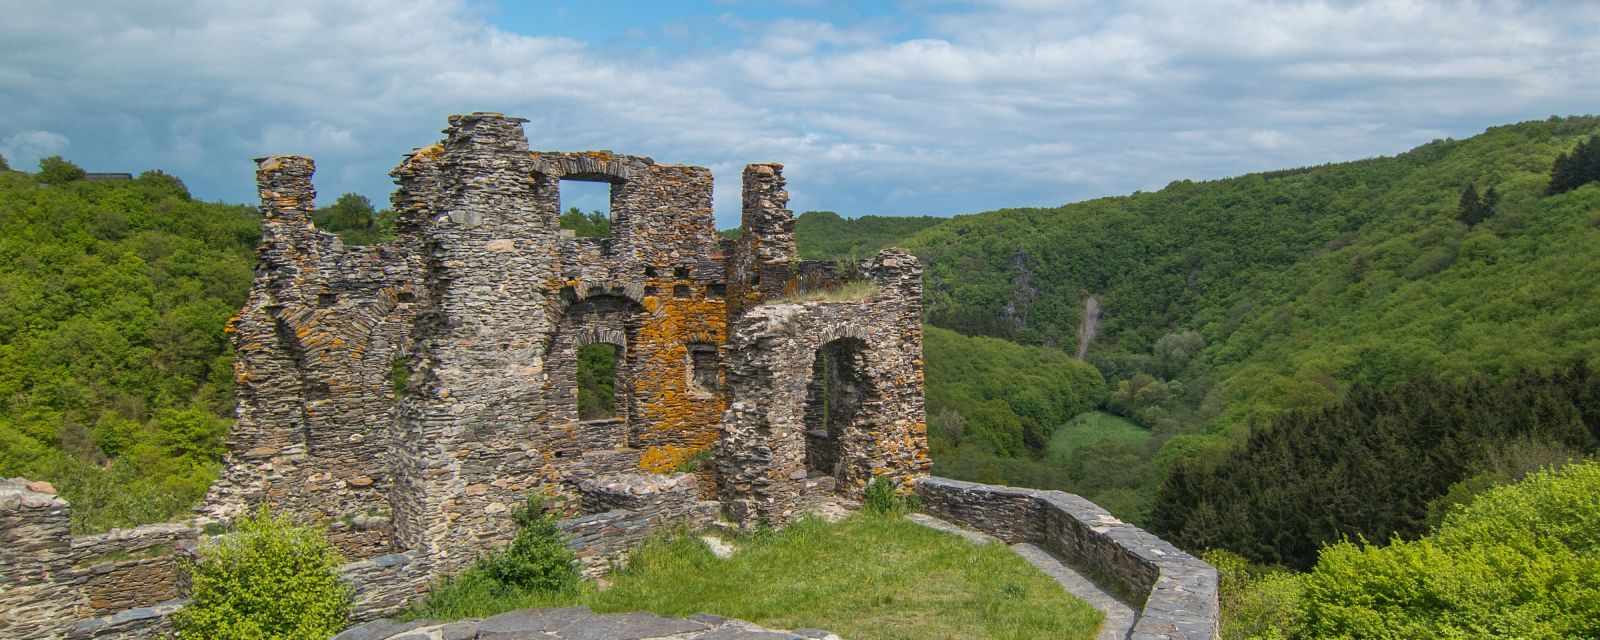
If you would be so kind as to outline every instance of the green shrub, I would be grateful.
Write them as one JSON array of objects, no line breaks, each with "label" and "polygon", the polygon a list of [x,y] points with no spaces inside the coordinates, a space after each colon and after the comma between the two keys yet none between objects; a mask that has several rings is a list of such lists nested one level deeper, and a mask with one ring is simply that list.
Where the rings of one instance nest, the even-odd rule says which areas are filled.
[{"label": "green shrub", "polygon": [[1304,576],[1303,623],[1299,634],[1308,637],[1405,638],[1561,638],[1596,637],[1600,632],[1600,463],[1588,462],[1533,474],[1521,483],[1490,489],[1465,507],[1450,512],[1436,534],[1416,541],[1397,541],[1385,547],[1342,542],[1325,549],[1314,571]]},{"label": "green shrub", "polygon": [[863,506],[867,512],[882,515],[889,515],[894,516],[901,515],[915,508],[914,498],[901,495],[894,481],[883,477],[875,477],[867,486],[864,493]]},{"label": "green shrub", "polygon": [[529,497],[524,505],[512,514],[518,528],[517,536],[504,551],[480,560],[477,567],[489,577],[504,588],[540,592],[563,593],[575,591],[579,580],[575,556],[567,546],[553,515],[547,512],[540,497],[535,495]]},{"label": "green shrub", "polygon": [[40,170],[36,177],[38,181],[47,184],[63,184],[85,178],[87,173],[79,166],[58,156],[51,156],[40,160],[39,164]]},{"label": "green shrub", "polygon": [[335,574],[342,559],[318,530],[297,525],[285,516],[274,516],[264,508],[255,515],[236,522],[236,530],[203,547],[200,561],[188,567],[192,583],[192,602],[173,616],[180,640],[324,640],[343,628],[349,614],[351,591]]},{"label": "green shrub", "polygon": [[484,617],[513,609],[567,605],[579,596],[580,577],[573,552],[567,547],[554,515],[547,511],[540,496],[531,494],[522,507],[512,513],[518,528],[517,535],[506,549],[479,559],[472,567],[433,586],[428,596],[413,605],[402,617],[411,619],[457,619],[471,617]]},{"label": "green shrub", "polygon": [[1222,610],[1220,636],[1222,640],[1267,640],[1287,637],[1299,618],[1298,606],[1302,589],[1299,575],[1281,568],[1250,563],[1242,556],[1223,550],[1211,550],[1202,555],[1206,561],[1218,569],[1221,580],[1219,598]]}]

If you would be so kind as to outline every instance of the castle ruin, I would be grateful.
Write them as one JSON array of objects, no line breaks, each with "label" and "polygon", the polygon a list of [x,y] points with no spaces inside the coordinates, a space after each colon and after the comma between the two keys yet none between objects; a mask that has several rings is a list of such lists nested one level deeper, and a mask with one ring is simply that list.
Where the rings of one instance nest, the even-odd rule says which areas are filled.
[{"label": "castle ruin", "polygon": [[[334,523],[334,542],[352,558],[406,550],[431,561],[436,573],[451,571],[514,534],[508,513],[530,492],[546,495],[575,515],[655,502],[674,503],[674,515],[726,513],[741,524],[787,522],[810,499],[832,494],[858,495],[870,479],[883,476],[905,487],[928,470],[922,389],[920,264],[909,254],[887,250],[860,268],[873,293],[859,301],[774,304],[786,295],[842,284],[833,264],[798,261],[781,164],[751,164],[744,170],[742,227],[737,241],[720,240],[713,223],[711,171],[611,152],[530,152],[519,119],[479,112],[451,118],[443,141],[408,154],[394,171],[397,241],[379,247],[349,247],[313,226],[312,160],[285,155],[257,161],[264,220],[257,279],[245,307],[231,327],[237,351],[238,421],[232,433],[227,471],[207,502],[220,518],[261,501],[315,521]],[[616,418],[580,420],[577,402],[577,349],[597,342],[616,346]],[[563,181],[602,182],[610,186],[611,234],[606,238],[575,238],[558,228]],[[709,457],[692,479],[674,482],[661,475]]]},{"label": "castle ruin", "polygon": [[[184,597],[180,564],[212,523],[225,523],[259,504],[326,526],[333,543],[351,560],[339,573],[354,589],[356,621],[389,615],[514,535],[510,512],[532,493],[566,515],[561,525],[589,575],[603,573],[653,530],[668,524],[708,525],[725,516],[739,525],[783,524],[823,501],[857,498],[875,477],[920,494],[929,511],[1010,542],[1034,541],[1104,577],[1144,609],[1128,637],[1215,637],[1217,574],[1203,563],[1073,495],[931,479],[924,417],[921,265],[914,256],[891,248],[854,267],[798,260],[781,164],[751,164],[743,170],[741,229],[736,239],[722,239],[714,229],[710,170],[606,152],[530,152],[520,119],[490,113],[451,116],[442,142],[413,151],[393,170],[397,239],[372,247],[349,246],[313,225],[312,159],[278,155],[256,161],[263,220],[258,269],[246,303],[227,329],[233,338],[238,409],[222,473],[192,522],[156,524],[88,536],[69,534],[70,507],[45,483],[0,479],[0,636],[50,639],[161,638]],[[610,184],[611,236],[579,239],[559,229],[562,181]],[[578,350],[597,343],[615,346],[615,417],[583,420],[578,409]],[[807,296],[847,286],[856,296]]]}]

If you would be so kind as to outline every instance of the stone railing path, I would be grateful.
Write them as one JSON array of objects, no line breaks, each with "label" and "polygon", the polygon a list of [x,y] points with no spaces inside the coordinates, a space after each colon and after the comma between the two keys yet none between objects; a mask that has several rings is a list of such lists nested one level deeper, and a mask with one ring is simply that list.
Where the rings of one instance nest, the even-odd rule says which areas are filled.
[{"label": "stone railing path", "polygon": [[[1024,557],[1057,558],[1068,573],[1052,574],[1059,580],[1089,582],[1129,604],[1138,616],[1124,637],[1130,640],[1212,640],[1218,636],[1220,611],[1217,572],[1213,567],[1138,527],[1122,522],[1090,501],[1069,493],[988,485],[929,476],[916,485],[925,511],[945,520],[990,535],[1015,546]],[[1114,623],[1111,615],[1107,617],[1107,627]]]}]

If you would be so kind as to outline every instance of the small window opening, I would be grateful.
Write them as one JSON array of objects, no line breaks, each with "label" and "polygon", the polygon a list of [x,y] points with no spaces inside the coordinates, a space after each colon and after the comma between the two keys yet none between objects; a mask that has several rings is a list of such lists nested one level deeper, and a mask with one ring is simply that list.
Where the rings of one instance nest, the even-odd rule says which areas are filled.
[{"label": "small window opening", "polygon": [[655,296],[659,294],[658,287],[654,286],[648,286],[644,288],[644,296]]},{"label": "small window opening", "polygon": [[613,219],[610,208],[612,184],[604,181],[562,180],[559,187],[560,228],[571,231],[579,238],[591,237],[602,238],[611,236]]},{"label": "small window opening", "polygon": [[644,273],[645,277],[653,278],[658,276],[658,272],[656,268],[652,266],[646,266],[644,269]]},{"label": "small window opening", "polygon": [[685,266],[679,266],[673,268],[674,277],[680,279],[688,278],[690,274],[690,269]]},{"label": "small window opening", "polygon": [[692,343],[687,346],[688,357],[690,361],[690,381],[693,389],[702,393],[713,393],[719,388],[718,361],[717,349],[715,345],[703,343]]},{"label": "small window opening", "polygon": [[676,285],[674,288],[674,297],[679,298],[687,298],[691,297],[691,288],[686,285]]},{"label": "small window opening", "polygon": [[713,299],[720,299],[726,296],[726,284],[712,284],[707,287],[707,297]]},{"label": "small window opening", "polygon": [[412,303],[416,300],[415,294],[409,291],[400,291],[397,296],[397,301],[401,303]]},{"label": "small window opening", "polygon": [[337,295],[333,293],[325,292],[319,294],[317,300],[318,306],[324,308],[334,306],[337,302]]},{"label": "small window opening", "polygon": [[579,420],[591,420],[613,418],[619,416],[615,396],[618,346],[607,343],[597,343],[579,347],[577,369],[577,397]]}]

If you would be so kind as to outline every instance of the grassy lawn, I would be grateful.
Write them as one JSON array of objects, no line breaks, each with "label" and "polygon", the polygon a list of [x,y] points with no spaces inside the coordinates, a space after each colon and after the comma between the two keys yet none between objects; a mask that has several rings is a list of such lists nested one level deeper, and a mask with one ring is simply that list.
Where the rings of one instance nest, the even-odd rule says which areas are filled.
[{"label": "grassy lawn", "polygon": [[1099,411],[1082,413],[1055,430],[1048,445],[1047,457],[1053,461],[1062,462],[1070,459],[1082,449],[1099,444],[1118,444],[1133,447],[1143,446],[1152,436],[1151,432],[1135,423],[1119,416]]},{"label": "grassy lawn", "polygon": [[494,596],[490,585],[457,580],[411,611],[413,616],[440,619],[477,617],[520,607],[584,604],[600,612],[646,610],[674,617],[703,612],[737,618],[774,628],[822,628],[853,640],[992,638],[1092,638],[1102,616],[1002,545],[977,546],[955,536],[934,531],[903,519],[862,514],[835,524],[808,519],[776,532],[751,535],[736,541],[739,551],[730,559],[717,559],[695,536],[681,535],[656,539],[635,552],[628,567],[612,576],[612,587],[601,592],[588,585],[579,594],[563,597],[522,594]]}]

